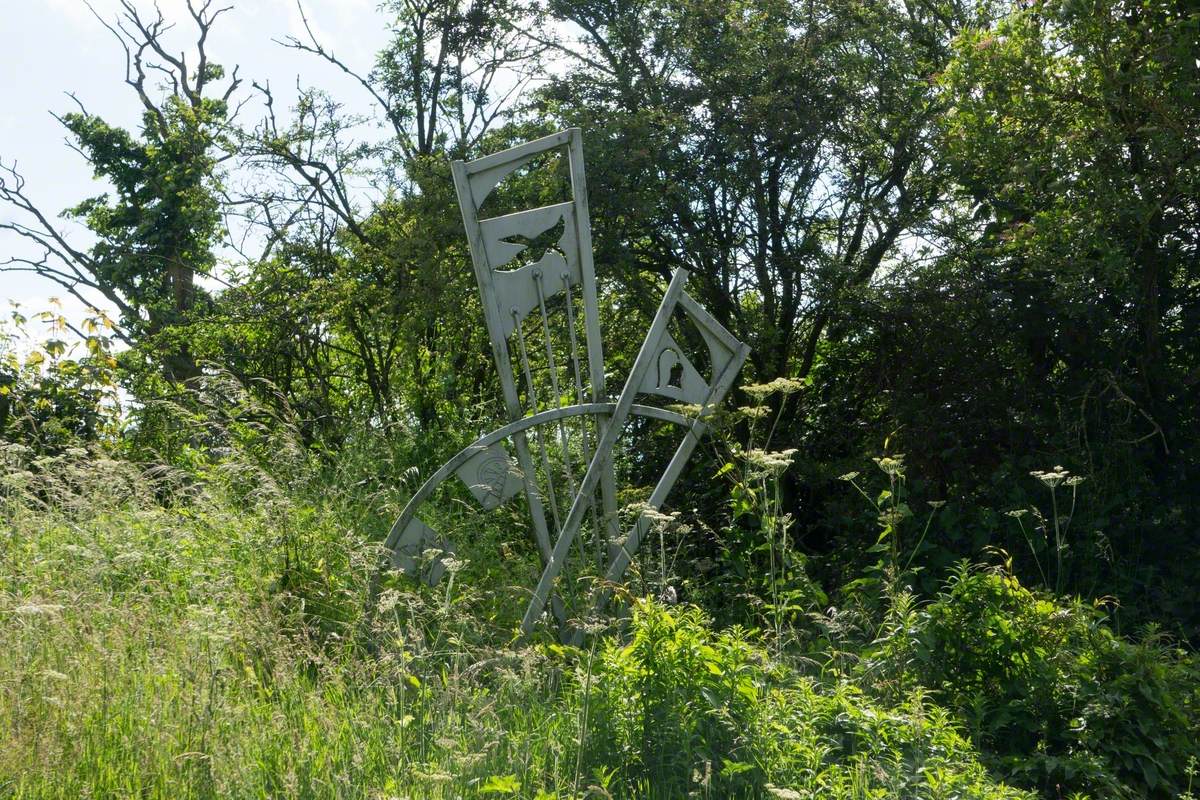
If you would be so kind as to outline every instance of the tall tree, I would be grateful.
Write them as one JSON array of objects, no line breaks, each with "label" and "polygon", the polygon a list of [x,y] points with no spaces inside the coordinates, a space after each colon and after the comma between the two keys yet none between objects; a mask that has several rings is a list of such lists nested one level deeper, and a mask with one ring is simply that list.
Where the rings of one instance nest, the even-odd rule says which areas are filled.
[{"label": "tall tree", "polygon": [[1195,323],[1200,317],[1200,110],[1200,17],[1178,2],[1037,2],[1016,10],[994,27],[967,32],[941,82],[955,99],[955,113],[947,119],[947,160],[986,225],[979,245],[1001,272],[1005,289],[1028,314],[1020,331],[1044,377],[1057,370],[1069,379],[1062,388],[1081,398],[1089,415],[1098,403],[1132,413],[1134,437],[1169,453],[1171,429],[1195,423],[1196,388],[1200,372]]},{"label": "tall tree", "polygon": [[[135,92],[144,110],[138,134],[106,122],[77,101],[78,109],[59,118],[73,139],[73,147],[89,162],[96,177],[110,183],[112,192],[85,200],[63,214],[83,221],[96,239],[89,247],[75,245],[32,200],[21,175],[8,166],[0,176],[0,198],[22,216],[0,227],[27,240],[41,250],[41,257],[11,257],[0,269],[32,271],[55,282],[82,300],[84,289],[98,292],[120,310],[120,338],[151,352],[166,379],[179,383],[196,378],[201,370],[181,329],[209,299],[197,283],[197,276],[211,275],[215,262],[214,250],[221,235],[218,166],[229,153],[230,102],[241,81],[208,58],[208,38],[215,22],[228,7],[214,8],[212,0],[186,6],[196,32],[191,63],[186,52],[174,54],[165,38],[171,27],[160,13],[145,17],[130,0],[122,0],[120,16],[110,24],[97,16],[126,52],[126,84]],[[151,85],[151,77],[161,77],[159,87]]]},{"label": "tall tree", "polygon": [[965,16],[951,4],[727,2],[707,0],[642,0],[630,3],[551,3],[551,12],[579,35],[574,39],[544,39],[572,59],[575,67],[543,93],[547,110],[589,128],[597,240],[605,251],[599,260],[629,281],[642,272],[662,276],[678,265],[695,272],[695,286],[719,318],[754,346],[753,362],[760,379],[809,371],[832,322],[840,320],[843,296],[908,256],[902,240],[924,233],[943,194],[944,176],[934,157],[935,121],[943,108],[930,79],[950,57],[949,42]]},{"label": "tall tree", "polygon": [[[322,344],[305,352],[334,355],[326,364],[365,389],[367,417],[381,424],[415,416],[422,426],[432,426],[448,398],[479,382],[478,355],[485,354],[472,315],[475,291],[463,243],[447,160],[467,155],[507,119],[512,100],[527,84],[540,49],[508,25],[523,11],[512,1],[436,2],[396,0],[383,5],[393,35],[368,72],[361,71],[319,40],[308,26],[306,38],[289,38],[284,45],[316,57],[357,80],[374,106],[383,138],[363,138],[363,125],[327,94],[314,89],[304,90],[290,118],[276,106],[270,86],[256,85],[268,109],[263,121],[244,137],[243,151],[267,188],[233,200],[264,233],[266,251],[253,259],[253,280],[287,273],[293,301],[316,313],[274,315],[261,320],[277,326],[268,339],[297,338],[296,326],[307,320],[301,339]],[[322,378],[315,385],[347,384]]]}]

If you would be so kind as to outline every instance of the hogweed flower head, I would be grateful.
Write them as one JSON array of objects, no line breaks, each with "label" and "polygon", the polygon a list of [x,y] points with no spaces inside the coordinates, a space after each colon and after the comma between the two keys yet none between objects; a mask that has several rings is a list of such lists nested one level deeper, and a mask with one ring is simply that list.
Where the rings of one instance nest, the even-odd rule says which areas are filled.
[{"label": "hogweed flower head", "polygon": [[1029,473],[1049,488],[1053,489],[1060,485],[1063,481],[1069,477],[1070,473],[1060,465],[1056,465],[1052,470],[1041,471],[1035,470]]},{"label": "hogweed flower head", "polygon": [[792,463],[797,452],[796,447],[780,451],[768,451],[761,449],[744,450],[743,455],[748,464],[762,471],[772,475],[782,474]]},{"label": "hogweed flower head", "polygon": [[904,454],[897,454],[896,455],[873,459],[879,468],[891,478],[899,477],[903,477],[904,473]]},{"label": "hogweed flower head", "polygon": [[705,411],[705,407],[699,404],[674,403],[667,406],[668,409],[674,411],[684,417],[693,418],[699,417],[701,413]]},{"label": "hogweed flower head", "polygon": [[783,377],[779,377],[767,383],[743,386],[742,390],[751,397],[760,402],[768,396],[777,393],[787,396],[795,393],[804,388],[805,383],[800,380]]}]

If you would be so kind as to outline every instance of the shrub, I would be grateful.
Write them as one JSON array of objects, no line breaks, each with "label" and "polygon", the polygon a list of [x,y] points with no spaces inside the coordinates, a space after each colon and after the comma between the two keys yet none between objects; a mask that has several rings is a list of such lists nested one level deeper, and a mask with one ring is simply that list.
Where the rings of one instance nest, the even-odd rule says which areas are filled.
[{"label": "shrub", "polygon": [[1068,791],[1086,791],[1102,797],[1174,797],[1187,790],[1187,761],[1195,754],[1200,727],[1197,680],[1200,675],[1195,658],[1168,647],[1155,635],[1134,643],[1114,635],[1100,610],[1075,602],[1065,604],[1031,592],[1005,571],[962,566],[923,613],[916,663],[921,683],[937,691],[937,697],[963,717],[974,740],[994,770],[1019,784],[1040,788],[1052,797]]},{"label": "shrub", "polygon": [[824,686],[774,661],[742,628],[714,633],[696,608],[672,608],[644,601],[635,607],[628,642],[608,640],[599,654],[594,675],[578,684],[592,687],[584,761],[594,775],[616,770],[608,789],[624,796],[683,797],[690,792],[713,797],[758,796],[809,798],[874,797],[953,797],[994,798],[1025,797],[1022,793],[992,782],[948,713],[926,702],[919,692],[897,707],[880,707],[851,685]]}]

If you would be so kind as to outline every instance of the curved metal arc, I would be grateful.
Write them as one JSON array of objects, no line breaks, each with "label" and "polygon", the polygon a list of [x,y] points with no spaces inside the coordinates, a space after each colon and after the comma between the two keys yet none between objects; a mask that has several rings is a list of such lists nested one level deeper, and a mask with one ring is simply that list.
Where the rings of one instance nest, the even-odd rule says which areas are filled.
[{"label": "curved metal arc", "polygon": [[[432,493],[435,488],[473,456],[491,445],[541,424],[576,416],[606,414],[612,415],[616,403],[586,403],[551,409],[510,423],[480,438],[460,451],[428,478],[410,499],[393,525],[385,542],[385,546],[391,554],[389,558],[394,566],[395,549],[404,530],[415,515],[416,510]],[[686,426],[692,422],[688,417],[673,411],[652,406],[634,404],[631,410],[632,415],[660,420]]]}]

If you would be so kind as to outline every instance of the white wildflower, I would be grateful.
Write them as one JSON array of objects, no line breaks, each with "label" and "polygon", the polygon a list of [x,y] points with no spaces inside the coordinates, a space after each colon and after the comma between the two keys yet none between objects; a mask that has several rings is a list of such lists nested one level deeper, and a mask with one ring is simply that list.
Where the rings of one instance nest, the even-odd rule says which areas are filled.
[{"label": "white wildflower", "polygon": [[389,588],[382,592],[378,601],[378,606],[379,612],[385,614],[393,610],[399,604],[401,597],[400,592],[394,589]]},{"label": "white wildflower", "polygon": [[797,452],[796,447],[780,451],[768,451],[760,449],[753,449],[745,451],[743,455],[748,464],[772,475],[778,475],[785,471],[792,463]]},{"label": "white wildflower", "polygon": [[444,557],[442,560],[442,564],[445,569],[452,574],[456,573],[465,567],[467,562],[464,560],[458,559],[451,557]]},{"label": "white wildflower", "polygon": [[761,400],[772,394],[779,393],[787,396],[795,393],[803,389],[805,385],[804,381],[784,377],[780,377],[764,384],[753,384],[742,387],[743,391],[753,398]]},{"label": "white wildflower", "polygon": [[903,477],[904,465],[904,454],[895,454],[897,455],[873,459],[879,468],[890,477]]},{"label": "white wildflower", "polygon": [[1035,470],[1030,472],[1030,475],[1036,478],[1046,486],[1053,489],[1061,484],[1071,474],[1060,465],[1056,465],[1052,470],[1042,471]]},{"label": "white wildflower", "polygon": [[668,405],[667,408],[685,417],[692,418],[699,417],[701,412],[705,410],[704,406],[697,404],[685,404],[678,403]]}]

